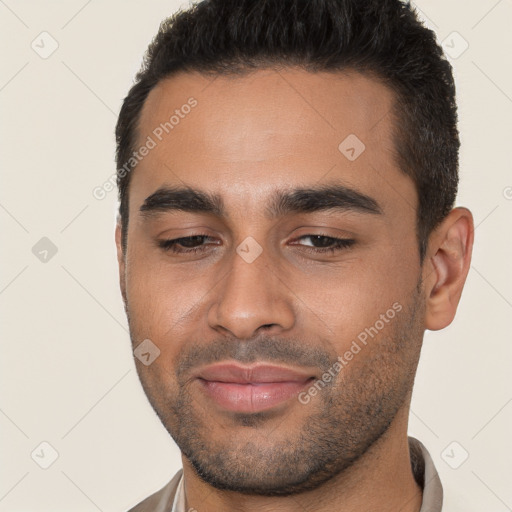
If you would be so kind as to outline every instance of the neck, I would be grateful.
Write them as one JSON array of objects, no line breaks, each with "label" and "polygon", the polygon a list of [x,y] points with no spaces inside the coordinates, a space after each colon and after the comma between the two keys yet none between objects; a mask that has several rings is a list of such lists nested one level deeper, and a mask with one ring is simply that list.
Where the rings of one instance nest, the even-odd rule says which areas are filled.
[{"label": "neck", "polygon": [[422,500],[422,490],[415,481],[412,471],[407,434],[408,404],[404,404],[386,433],[357,461],[344,471],[316,489],[292,496],[282,497],[249,496],[234,492],[218,490],[204,482],[197,474],[186,458],[182,456],[183,462],[184,488],[186,499],[186,511],[195,509],[202,512],[219,512],[227,510],[236,510],[242,512],[295,512],[303,509],[318,512],[358,512],[362,510],[378,510],[382,512],[419,512]]}]

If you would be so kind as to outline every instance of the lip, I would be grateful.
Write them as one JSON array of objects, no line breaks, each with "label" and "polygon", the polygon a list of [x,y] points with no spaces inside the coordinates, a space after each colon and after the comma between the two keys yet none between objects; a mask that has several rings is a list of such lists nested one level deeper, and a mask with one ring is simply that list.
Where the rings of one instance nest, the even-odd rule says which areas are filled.
[{"label": "lip", "polygon": [[258,412],[272,408],[298,395],[310,382],[314,378],[311,372],[303,371],[281,366],[265,364],[246,366],[233,363],[219,363],[200,369],[195,375],[207,397],[211,399],[224,409],[239,412]]}]

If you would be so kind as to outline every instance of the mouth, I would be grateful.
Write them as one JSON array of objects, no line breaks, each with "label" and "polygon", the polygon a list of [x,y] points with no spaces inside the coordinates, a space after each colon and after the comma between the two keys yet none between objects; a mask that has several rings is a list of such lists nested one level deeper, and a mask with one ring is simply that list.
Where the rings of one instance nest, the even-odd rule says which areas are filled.
[{"label": "mouth", "polygon": [[196,377],[205,395],[223,409],[236,412],[254,413],[273,408],[295,397],[315,379],[313,373],[280,366],[264,364],[245,366],[234,363],[223,363],[213,365],[203,368],[197,373]]}]

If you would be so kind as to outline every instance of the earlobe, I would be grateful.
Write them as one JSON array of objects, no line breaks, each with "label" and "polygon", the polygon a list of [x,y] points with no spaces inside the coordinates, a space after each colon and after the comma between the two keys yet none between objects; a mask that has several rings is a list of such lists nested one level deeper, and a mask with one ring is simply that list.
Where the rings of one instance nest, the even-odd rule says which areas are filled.
[{"label": "earlobe", "polygon": [[424,264],[424,277],[426,297],[426,310],[425,327],[430,330],[439,330],[449,325],[453,320],[470,267],[474,236],[474,226],[472,214],[467,208],[459,207],[452,210],[430,237],[428,264]]}]

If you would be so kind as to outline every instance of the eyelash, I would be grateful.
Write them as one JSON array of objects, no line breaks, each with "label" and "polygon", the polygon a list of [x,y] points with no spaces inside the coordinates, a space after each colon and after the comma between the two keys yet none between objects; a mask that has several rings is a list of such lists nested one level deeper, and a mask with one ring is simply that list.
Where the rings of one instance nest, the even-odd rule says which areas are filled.
[{"label": "eyelash", "polygon": [[[308,246],[302,246],[306,251],[318,254],[325,254],[338,252],[351,247],[356,241],[352,239],[342,239],[320,234],[309,234],[299,237],[297,240],[305,238],[319,237],[331,240],[334,245],[330,247],[319,248]],[[167,252],[171,252],[175,254],[194,254],[205,251],[206,245],[202,245],[193,248],[177,249],[178,242],[185,240],[190,240],[196,238],[210,239],[209,235],[200,233],[192,236],[173,239],[162,240],[158,241],[158,246]]]}]

